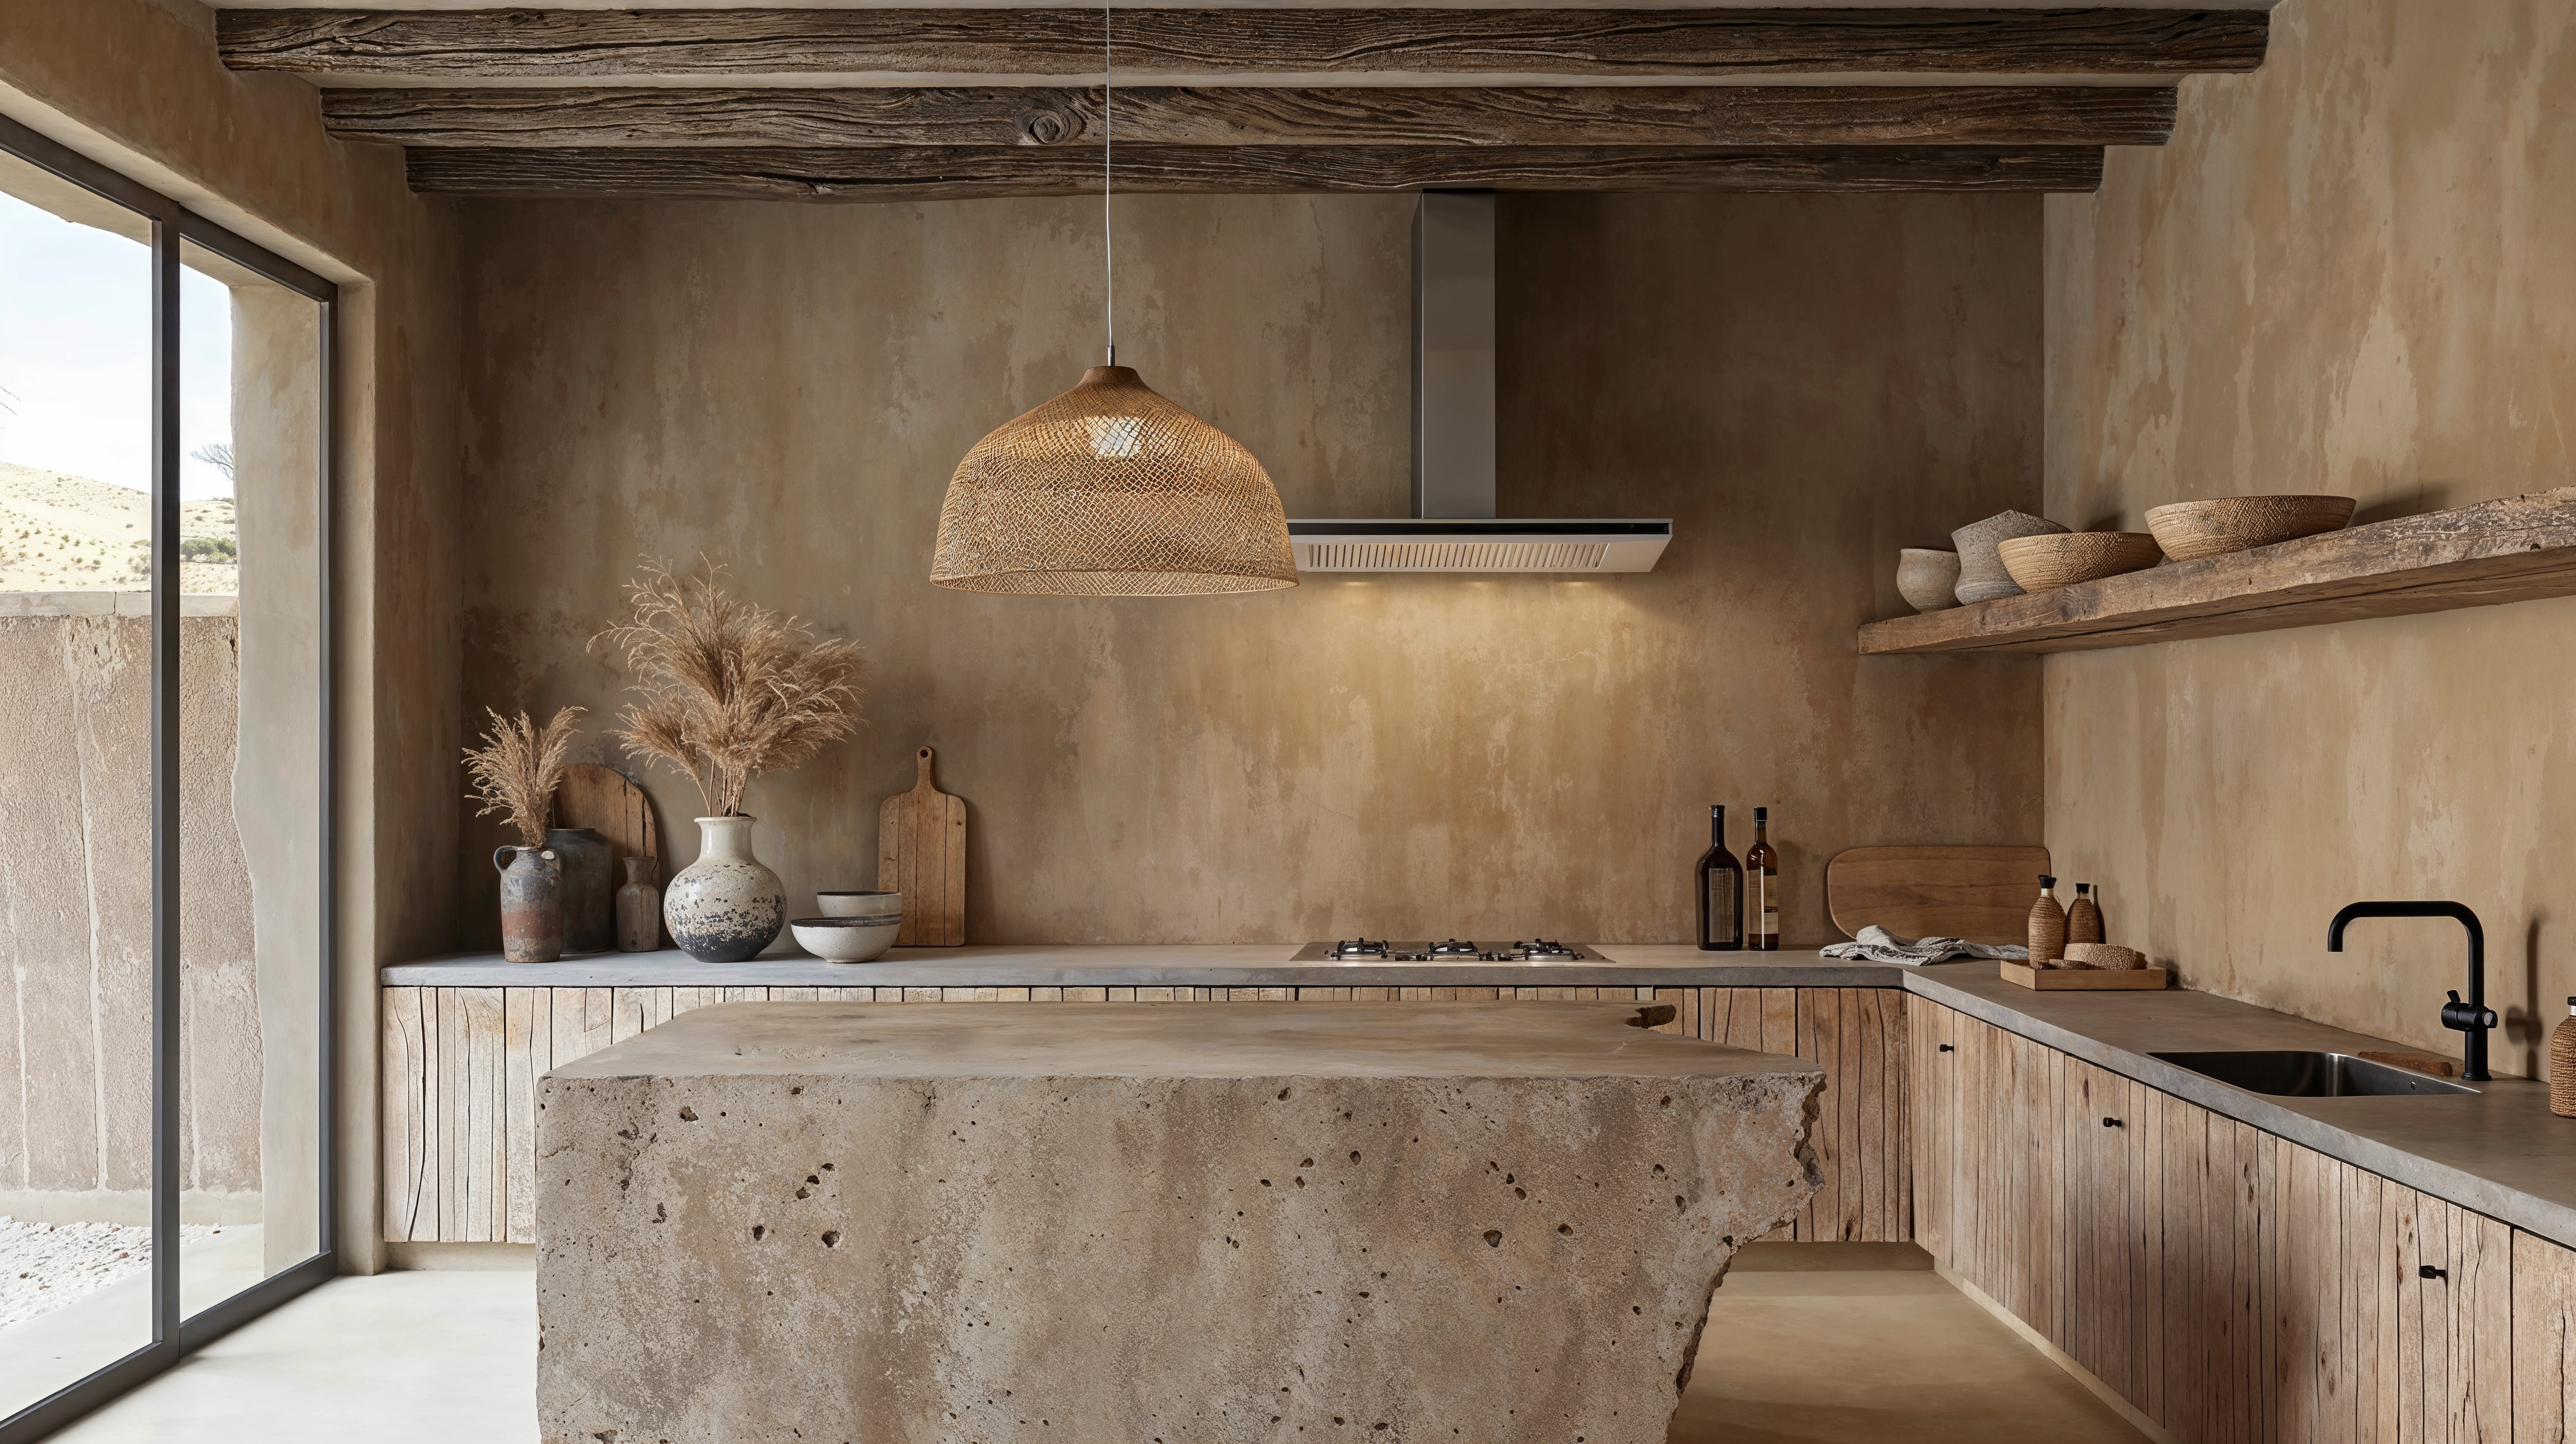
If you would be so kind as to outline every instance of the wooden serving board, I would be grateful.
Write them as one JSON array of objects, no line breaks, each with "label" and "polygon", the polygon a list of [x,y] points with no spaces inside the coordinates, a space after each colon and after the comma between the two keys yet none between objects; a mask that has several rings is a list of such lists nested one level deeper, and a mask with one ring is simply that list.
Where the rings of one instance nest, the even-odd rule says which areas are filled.
[{"label": "wooden serving board", "polygon": [[880,807],[878,888],[903,893],[902,921],[895,946],[960,946],[965,942],[966,810],[961,798],[938,791],[933,782],[933,749],[925,746],[917,751],[918,781],[912,790],[887,797]]},{"label": "wooden serving board", "polygon": [[559,781],[554,800],[554,826],[570,829],[593,828],[613,846],[610,879],[611,898],[627,881],[625,862],[628,857],[645,856],[660,860],[655,875],[656,886],[666,886],[674,870],[670,860],[661,853],[652,800],[635,779],[615,769],[598,764],[570,764]]},{"label": "wooden serving board", "polygon": [[596,764],[570,764],[565,770],[554,797],[555,826],[569,829],[594,828],[614,846],[617,865],[612,874],[613,887],[624,885],[623,859],[632,856],[661,857],[652,801],[637,781],[616,769]]},{"label": "wooden serving board", "polygon": [[1855,848],[1839,853],[1827,864],[1827,903],[1834,925],[1849,937],[1873,923],[1903,937],[1953,937],[1985,945],[2026,943],[2028,916],[2039,889],[2038,876],[2052,873],[2048,849],[2034,846],[1896,846]]},{"label": "wooden serving board", "polygon": [[2163,968],[2112,970],[2088,969],[2035,969],[2023,963],[2005,960],[1999,964],[2001,979],[2038,991],[2096,991],[2161,990],[2169,985],[2169,972]]}]

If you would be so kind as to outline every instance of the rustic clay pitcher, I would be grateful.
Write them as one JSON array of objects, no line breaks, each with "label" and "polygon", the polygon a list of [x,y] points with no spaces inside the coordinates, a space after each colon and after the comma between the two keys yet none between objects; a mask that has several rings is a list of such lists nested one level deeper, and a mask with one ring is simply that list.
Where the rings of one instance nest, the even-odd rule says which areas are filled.
[{"label": "rustic clay pitcher", "polygon": [[558,856],[552,849],[505,845],[495,850],[494,865],[500,872],[500,905],[504,958],[510,962],[552,962],[562,957],[564,938],[563,875]]},{"label": "rustic clay pitcher", "polygon": [[555,828],[547,832],[547,847],[557,854],[563,877],[564,950],[574,954],[611,951],[617,944],[613,902],[614,847],[598,830]]},{"label": "rustic clay pitcher", "polygon": [[702,842],[698,859],[671,879],[663,899],[663,919],[675,943],[701,962],[732,962],[752,959],[777,938],[785,923],[783,884],[775,873],[752,856],[751,831],[756,819],[745,815],[698,818]]},{"label": "rustic clay pitcher", "polygon": [[630,856],[624,860],[628,881],[619,889],[615,900],[618,946],[625,952],[650,952],[660,949],[661,925],[661,900],[658,885],[658,859],[651,856]]}]

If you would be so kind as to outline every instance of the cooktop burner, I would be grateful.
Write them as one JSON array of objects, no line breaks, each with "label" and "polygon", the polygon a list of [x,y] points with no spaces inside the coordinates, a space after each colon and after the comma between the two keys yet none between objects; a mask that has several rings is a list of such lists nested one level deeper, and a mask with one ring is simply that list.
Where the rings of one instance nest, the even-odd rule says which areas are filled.
[{"label": "cooktop burner", "polygon": [[1309,943],[1291,959],[1299,962],[1558,963],[1607,961],[1590,947],[1544,939],[1501,941],[1479,941],[1453,937],[1438,942],[1377,939],[1343,940]]}]

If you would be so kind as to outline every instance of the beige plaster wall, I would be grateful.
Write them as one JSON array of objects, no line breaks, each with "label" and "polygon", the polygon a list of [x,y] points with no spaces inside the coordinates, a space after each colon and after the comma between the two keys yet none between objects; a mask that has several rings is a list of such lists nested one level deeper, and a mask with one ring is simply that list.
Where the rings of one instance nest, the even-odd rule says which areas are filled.
[{"label": "beige plaster wall", "polygon": [[[1711,800],[1774,806],[1789,870],[1789,937],[1828,937],[1818,876],[1831,851],[1863,842],[2032,840],[2040,825],[2037,669],[2016,661],[1855,658],[1854,626],[1893,608],[1893,550],[2039,494],[2040,207],[2028,197],[1506,197],[1503,209],[1503,509],[1521,515],[1674,517],[1679,536],[1655,574],[1611,580],[1347,578],[1261,597],[1183,601],[990,598],[938,590],[924,580],[941,496],[956,459],[985,431],[1066,387],[1099,355],[1100,213],[1086,200],[835,207],[739,203],[485,203],[466,207],[466,706],[591,707],[586,756],[614,760],[600,733],[621,683],[610,659],[583,650],[639,554],[726,559],[750,595],[862,642],[872,668],[866,733],[752,793],[760,850],[796,894],[872,883],[877,801],[911,784],[916,745],[939,748],[942,784],[970,807],[970,940],[1212,942],[1416,932],[1678,941],[1692,928],[1689,881]],[[1409,199],[1360,197],[1143,197],[1120,201],[1121,361],[1247,443],[1270,467],[1291,515],[1403,515],[1408,501]],[[488,825],[467,825],[458,851],[466,939],[492,938]],[[689,858],[695,793],[672,773],[647,777]]]},{"label": "beige plaster wall", "polygon": [[[2143,508],[2171,499],[2267,491],[2353,494],[2366,521],[2570,483],[2576,398],[2576,8],[2570,0],[2283,0],[2260,73],[2186,81],[2171,147],[2113,151],[2101,194],[2048,201],[2048,514],[2071,525],[2143,527]],[[2464,974],[2459,929],[2447,923],[2367,923],[2340,957],[2322,949],[2331,912],[2357,897],[2456,897],[2478,910],[2490,934],[2491,1001],[2512,1020],[2495,1065],[2527,1072],[2576,981],[2568,905],[2576,874],[2576,602],[2551,602],[2047,659],[2048,837],[2062,874],[2104,883],[2114,936],[2178,963],[2188,984],[2456,1054],[2435,1010]]]},{"label": "beige plaster wall", "polygon": [[341,283],[335,435],[339,822],[343,844],[338,938],[343,1263],[375,1268],[376,966],[442,946],[452,934],[457,641],[453,253],[445,209],[408,193],[397,148],[332,142],[320,129],[315,89],[293,76],[232,74],[215,56],[212,9],[191,0],[11,0],[0,33],[0,111],[171,196]]}]

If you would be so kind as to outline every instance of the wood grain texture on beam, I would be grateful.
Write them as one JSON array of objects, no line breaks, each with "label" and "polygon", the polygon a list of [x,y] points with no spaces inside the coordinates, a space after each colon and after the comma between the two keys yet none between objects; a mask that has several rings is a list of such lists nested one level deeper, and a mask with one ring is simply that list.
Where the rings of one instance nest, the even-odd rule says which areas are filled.
[{"label": "wood grain texture on beam", "polygon": [[[1147,9],[1120,11],[1115,27],[1119,73],[1495,73],[1627,76],[1863,72],[2169,75],[2255,69],[2265,52],[2269,16],[2256,10],[2127,9],[1979,10],[1918,8],[1717,10]],[[536,77],[727,74],[1093,75],[1102,69],[1102,11],[1085,9],[517,11],[224,10],[216,17],[219,48],[230,67],[342,75]]]},{"label": "wood grain texture on beam", "polygon": [[1859,631],[1862,654],[1962,651],[2058,652],[2227,635],[2576,594],[2576,486],[2353,527],[2248,551],[2182,562],[2049,591],[1868,624]]},{"label": "wood grain texture on beam", "polygon": [[[1610,148],[1552,147],[1137,147],[1117,150],[1115,180],[1118,191],[1179,193],[1402,192],[1434,187],[1481,187],[1520,191],[1949,191],[2090,192],[2100,185],[2102,150],[2082,147]],[[492,195],[689,196],[860,201],[902,201],[1094,194],[1102,187],[1099,156],[1086,149],[1005,146],[812,149],[631,148],[417,149],[408,152],[410,183],[419,192]]]},{"label": "wood grain texture on beam", "polygon": [[[1531,88],[1119,88],[1114,133],[1121,142],[1174,145],[1727,146],[1766,145],[2162,145],[2173,129],[2177,93],[2170,87],[1606,87]],[[337,136],[417,146],[1098,146],[1103,132],[1101,88],[661,88],[390,88],[324,90],[323,120]]]}]

